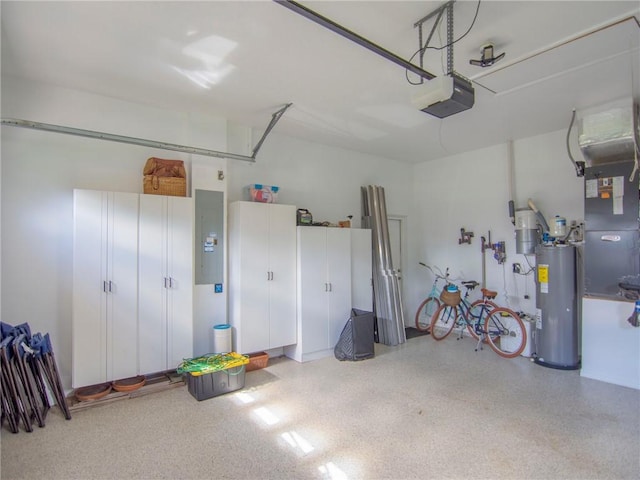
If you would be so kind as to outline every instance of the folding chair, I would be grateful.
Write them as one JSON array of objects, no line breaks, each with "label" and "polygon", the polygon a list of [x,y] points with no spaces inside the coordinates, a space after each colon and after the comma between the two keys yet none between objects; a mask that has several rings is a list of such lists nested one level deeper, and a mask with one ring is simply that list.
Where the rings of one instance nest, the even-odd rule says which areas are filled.
[{"label": "folding chair", "polygon": [[2,371],[0,374],[0,403],[2,415],[2,423],[6,418],[10,431],[13,433],[19,433],[19,415],[15,404],[12,397],[10,395],[10,391],[8,386],[4,369],[4,365],[0,361],[0,367]]},{"label": "folding chair", "polygon": [[34,351],[29,348],[27,335],[23,333],[13,339],[12,343],[13,353],[13,363],[17,373],[16,378],[21,382],[21,386],[25,397],[25,405],[27,406],[29,415],[36,420],[39,427],[44,427],[46,414],[49,408],[48,400],[45,395],[43,399],[38,390],[37,380],[34,377],[34,373],[28,360],[29,351]]},{"label": "folding chair", "polygon": [[23,423],[24,427],[27,432],[32,432],[33,430],[30,414],[28,411],[27,400],[19,379],[17,379],[17,372],[15,372],[13,355],[11,347],[14,337],[9,336],[4,338],[0,344],[0,364],[2,368],[3,379],[6,379],[6,385],[8,393],[13,403],[19,418]]},{"label": "folding chair", "polygon": [[67,420],[71,420],[71,414],[67,404],[63,386],[56,363],[49,335],[48,333],[43,336],[39,333],[32,335],[31,348],[35,351],[34,358],[41,372],[43,372],[48,383],[51,391],[59,407]]}]

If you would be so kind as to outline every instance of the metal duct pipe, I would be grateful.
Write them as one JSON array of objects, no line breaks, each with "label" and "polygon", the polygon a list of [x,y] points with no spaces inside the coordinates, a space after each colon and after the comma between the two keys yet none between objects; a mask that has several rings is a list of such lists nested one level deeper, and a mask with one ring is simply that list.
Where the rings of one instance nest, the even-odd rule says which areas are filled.
[{"label": "metal duct pipe", "polygon": [[384,195],[384,189],[381,187],[376,187],[376,195],[379,209],[381,236],[381,247],[383,251],[383,267],[389,269],[393,269],[393,262],[391,253],[390,244],[387,216],[386,203]]},{"label": "metal duct pipe", "polygon": [[398,274],[393,268],[393,262],[390,246],[384,189],[378,186],[361,187],[363,219],[363,223],[372,230],[373,266],[374,306],[378,323],[378,331],[379,341],[387,345],[395,345],[406,342],[404,327],[404,320]]}]

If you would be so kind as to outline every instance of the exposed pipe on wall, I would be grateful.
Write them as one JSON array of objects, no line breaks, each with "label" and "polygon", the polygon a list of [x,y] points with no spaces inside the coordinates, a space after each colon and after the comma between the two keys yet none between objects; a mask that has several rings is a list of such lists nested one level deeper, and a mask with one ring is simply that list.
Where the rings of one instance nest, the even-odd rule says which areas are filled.
[{"label": "exposed pipe on wall", "polygon": [[515,225],[515,190],[514,167],[514,154],[513,141],[509,140],[507,144],[507,178],[509,193],[509,201],[508,206],[510,219],[512,224]]}]

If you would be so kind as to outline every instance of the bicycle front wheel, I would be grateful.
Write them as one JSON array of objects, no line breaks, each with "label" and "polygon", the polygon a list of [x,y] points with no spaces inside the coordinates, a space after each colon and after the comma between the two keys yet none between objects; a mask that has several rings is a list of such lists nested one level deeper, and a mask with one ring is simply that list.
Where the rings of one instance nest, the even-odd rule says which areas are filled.
[{"label": "bicycle front wheel", "polygon": [[524,324],[517,314],[508,308],[499,307],[492,310],[488,315],[485,321],[484,328],[489,345],[497,354],[505,358],[513,358],[519,356],[525,348],[526,340],[526,332]]},{"label": "bicycle front wheel", "polygon": [[436,340],[441,340],[447,337],[451,332],[456,324],[459,313],[459,310],[457,306],[453,307],[445,304],[442,304],[434,314],[432,317],[430,328],[431,336]]},{"label": "bicycle front wheel", "polygon": [[441,305],[439,300],[435,297],[429,297],[423,301],[416,312],[415,317],[415,321],[416,329],[423,332],[429,330],[433,314],[434,314]]},{"label": "bicycle front wheel", "polygon": [[489,300],[480,299],[473,302],[469,309],[468,316],[467,331],[475,341],[479,340],[478,330],[475,326],[483,327],[487,316],[490,311],[499,307],[495,303]]}]

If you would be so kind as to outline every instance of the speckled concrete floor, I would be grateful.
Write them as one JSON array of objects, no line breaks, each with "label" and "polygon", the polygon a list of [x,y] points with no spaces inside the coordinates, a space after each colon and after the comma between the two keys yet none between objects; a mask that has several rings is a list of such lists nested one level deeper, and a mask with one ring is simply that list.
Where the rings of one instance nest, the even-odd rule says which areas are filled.
[{"label": "speckled concrete floor", "polygon": [[429,336],[415,338],[398,347],[376,346],[376,358],[360,362],[339,362],[331,357],[302,365],[284,358],[271,360],[268,368],[246,374],[246,389],[198,403],[184,387],[77,412],[71,421],[65,421],[55,408],[49,414],[46,427],[30,433],[2,431],[1,478],[58,479],[124,478],[215,479],[411,479],[440,478],[535,479],[640,478],[640,391],[581,378],[578,371],[559,371],[538,366],[523,358],[503,360],[489,350],[475,352],[472,340],[434,342]]}]

